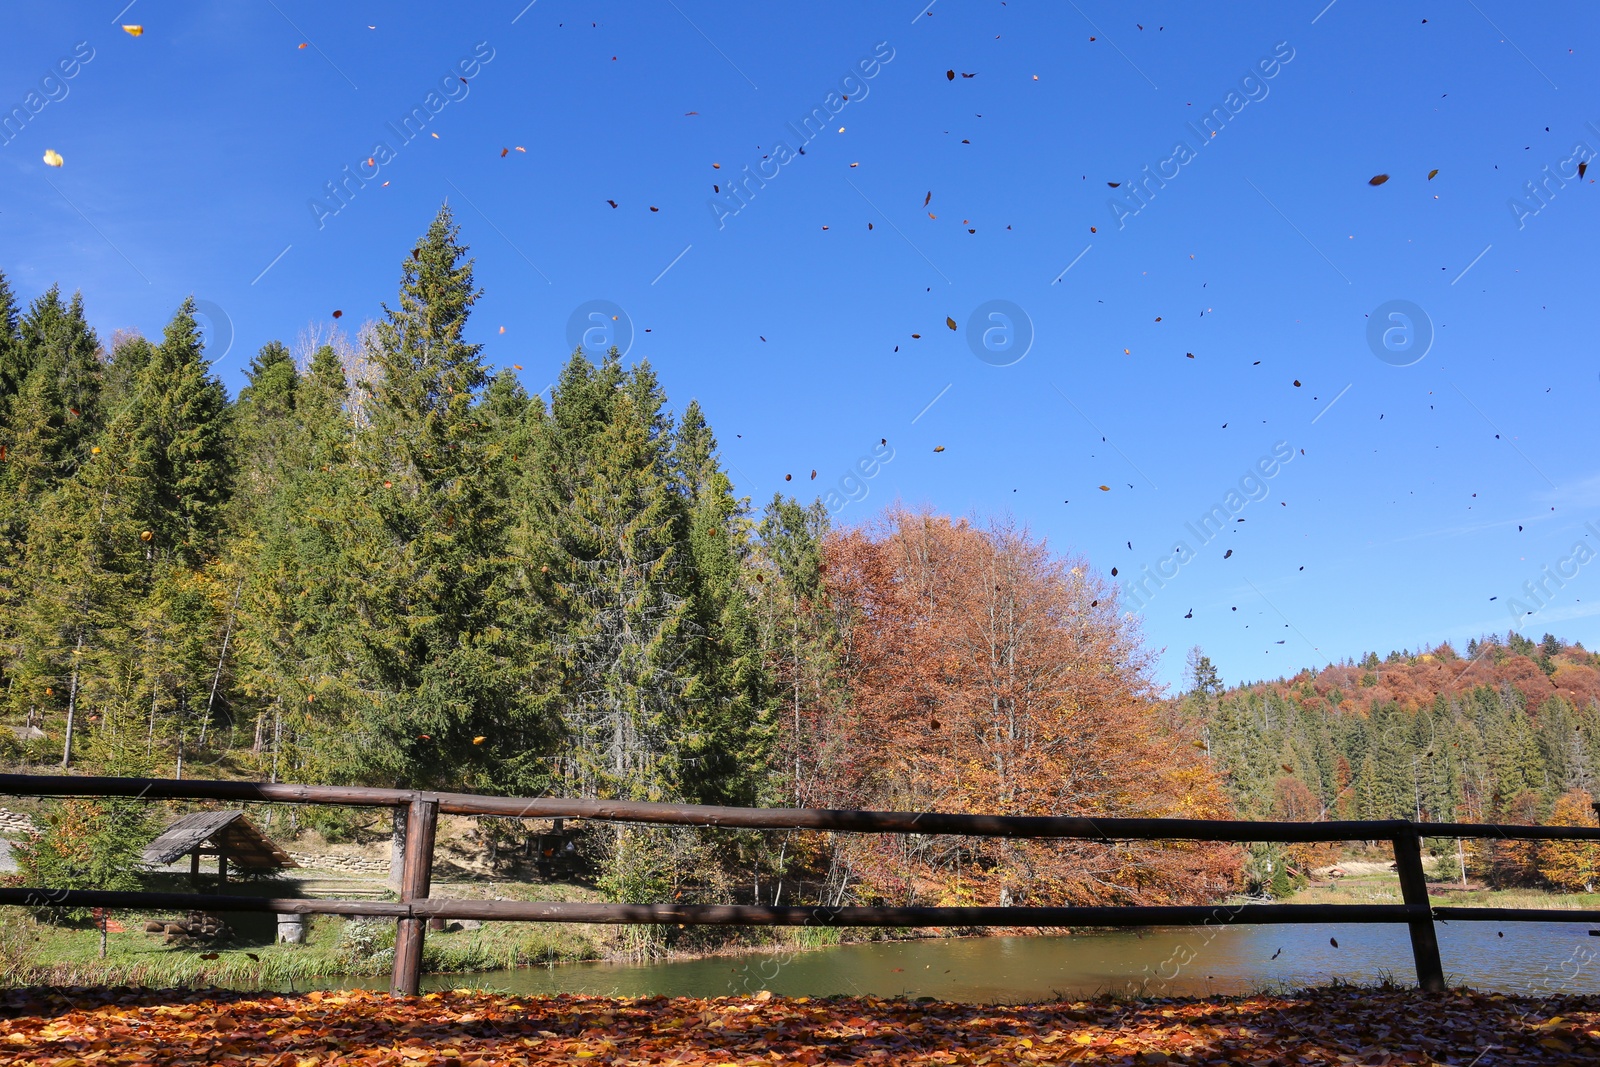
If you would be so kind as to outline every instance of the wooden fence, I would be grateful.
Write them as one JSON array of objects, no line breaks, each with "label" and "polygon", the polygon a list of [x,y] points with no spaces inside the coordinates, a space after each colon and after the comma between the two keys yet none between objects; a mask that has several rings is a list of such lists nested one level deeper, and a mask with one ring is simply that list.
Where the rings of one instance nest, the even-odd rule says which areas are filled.
[{"label": "wooden fence", "polygon": [[[429,918],[614,924],[888,926],[1115,927],[1353,922],[1407,924],[1420,988],[1442,992],[1444,980],[1434,921],[1529,921],[1600,922],[1596,910],[1430,907],[1421,856],[1423,837],[1525,840],[1600,840],[1600,828],[1437,823],[1385,820],[1318,822],[1006,816],[805,809],[763,809],[545,798],[529,799],[392,789],[239,782],[0,774],[0,794],[324,804],[405,809],[405,846],[399,902],[0,887],[0,905],[170,909],[394,917],[398,922],[391,990],[395,996],[418,993],[426,925]],[[1403,902],[1398,905],[1284,905],[1025,907],[838,907],[483,901],[431,897],[430,876],[437,818],[440,813],[521,818],[557,817],[684,826],[1055,839],[1302,843],[1363,840],[1392,842]]]}]

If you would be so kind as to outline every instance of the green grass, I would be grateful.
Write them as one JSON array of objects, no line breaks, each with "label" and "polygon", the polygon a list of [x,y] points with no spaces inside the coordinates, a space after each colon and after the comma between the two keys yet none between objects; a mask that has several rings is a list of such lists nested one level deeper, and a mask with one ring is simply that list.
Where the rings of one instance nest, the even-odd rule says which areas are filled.
[{"label": "green grass", "polygon": [[[1562,893],[1533,888],[1460,890],[1430,884],[1430,903],[1437,906],[1528,908],[1533,909],[1600,909],[1600,894]],[[1381,904],[1402,902],[1398,876],[1378,874],[1340,879],[1329,888],[1310,887],[1293,894],[1284,902],[1299,904]]]},{"label": "green grass", "polygon": [[[38,922],[13,908],[0,918],[0,985],[78,985],[162,987],[197,985],[242,988],[284,988],[296,983],[321,984],[343,977],[387,976],[393,961],[394,920],[357,920],[325,915],[311,917],[305,944],[276,944],[276,917],[267,913],[221,913],[235,935],[220,945],[166,945],[162,936],[143,932],[146,920],[179,918],[174,913],[118,912],[114,918],[128,929],[107,935],[107,957],[99,958],[99,930],[91,924]],[[479,971],[509,967],[605,958],[612,952],[616,929],[573,924],[489,922],[474,930],[430,931],[425,938],[424,970],[431,972]],[[558,885],[495,886],[502,895],[518,899],[572,899],[585,891]],[[255,882],[234,886],[234,893],[295,896],[293,883]]]}]

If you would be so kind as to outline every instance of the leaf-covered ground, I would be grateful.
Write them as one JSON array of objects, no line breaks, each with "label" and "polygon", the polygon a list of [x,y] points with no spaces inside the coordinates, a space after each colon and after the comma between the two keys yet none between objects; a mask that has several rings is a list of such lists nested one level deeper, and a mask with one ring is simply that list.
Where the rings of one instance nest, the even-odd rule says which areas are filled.
[{"label": "leaf-covered ground", "polygon": [[867,998],[688,998],[514,997],[461,991],[401,1000],[365,991],[263,997],[258,994],[92,990],[12,991],[0,995],[0,1063],[59,1067],[228,1063],[284,1067],[331,1067],[335,1065],[610,1064],[795,1063],[808,1064],[1364,1064],[1441,1063],[1495,1067],[1512,1064],[1592,1064],[1600,1062],[1600,997],[1519,997],[1460,992],[1435,997],[1408,991],[1356,991],[1346,987],[1286,996],[1061,1003],[1020,1007],[994,1007]]}]

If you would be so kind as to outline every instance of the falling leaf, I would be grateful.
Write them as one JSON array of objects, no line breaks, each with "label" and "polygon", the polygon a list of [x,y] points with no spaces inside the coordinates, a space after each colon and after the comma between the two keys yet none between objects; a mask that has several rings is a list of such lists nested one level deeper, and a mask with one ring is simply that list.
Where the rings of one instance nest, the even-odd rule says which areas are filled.
[{"label": "falling leaf", "polygon": [[785,474],[784,479],[787,482],[792,480],[792,474]]},{"label": "falling leaf", "polygon": [[610,207],[614,209],[618,207],[618,205],[616,201],[608,199],[606,202],[608,203]]},{"label": "falling leaf", "polygon": [[524,366],[517,364],[513,364],[513,368],[517,370],[522,370]]},{"label": "falling leaf", "polygon": [[484,735],[474,736],[472,740],[472,745],[482,745],[488,738]]},{"label": "falling leaf", "polygon": [[1112,188],[1118,188],[1123,183],[1119,182],[1112,182],[1108,181],[1107,185]]},{"label": "falling leaf", "polygon": [[945,450],[945,446],[941,445],[936,447],[932,450],[936,453],[941,453]]},{"label": "falling leaf", "polygon": [[335,319],[341,318],[343,314],[342,310],[337,309],[332,312],[332,317]]},{"label": "falling leaf", "polygon": [[1369,179],[1369,185],[1376,186],[1383,184],[1389,180],[1389,176],[1386,174],[1379,174]]},{"label": "falling leaf", "polygon": [[1427,177],[1427,180],[1432,180],[1439,173],[1439,169],[1431,169]]},{"label": "falling leaf", "polygon": [[1223,558],[1226,559],[1231,558],[1234,550],[1231,549],[1226,550]]},{"label": "falling leaf", "polygon": [[650,206],[649,210],[652,212],[658,212],[659,208],[655,206]]},{"label": "falling leaf", "polygon": [[506,328],[504,326],[500,326],[498,332],[503,335],[506,331]]},{"label": "falling leaf", "polygon": [[147,543],[153,541],[153,531],[147,529],[141,532],[140,536],[140,540]]},{"label": "falling leaf", "polygon": [[1105,491],[1109,492],[1111,488],[1107,485],[1102,484],[1098,487],[1101,491]]},{"label": "falling leaf", "polygon": [[144,29],[142,25],[132,24],[123,24],[121,27],[123,31],[132,36],[137,38],[143,35]]},{"label": "falling leaf", "polygon": [[503,148],[500,154],[500,158],[505,158],[509,153],[509,148]]},{"label": "falling leaf", "polygon": [[955,331],[958,329],[957,323],[954,319],[947,316],[946,320],[946,325],[950,330]]},{"label": "falling leaf", "polygon": [[46,165],[59,168],[63,166],[64,160],[62,156],[52,149],[46,149],[43,155],[43,161]]},{"label": "falling leaf", "polygon": [[956,72],[952,69],[947,70],[946,76],[948,81],[954,81],[956,76]]},{"label": "falling leaf", "polygon": [[1293,380],[1293,386],[1297,388],[1301,387],[1302,383],[1298,380]]},{"label": "falling leaf", "polygon": [[300,50],[304,50],[308,47],[308,43],[301,43],[296,47]]},{"label": "falling leaf", "polygon": [[1582,179],[1585,175],[1587,167],[1587,161],[1579,162],[1577,170],[1579,179]]},{"label": "falling leaf", "polygon": [[216,952],[208,952],[200,955],[199,958],[203,960],[215,960],[219,958],[219,954]]}]

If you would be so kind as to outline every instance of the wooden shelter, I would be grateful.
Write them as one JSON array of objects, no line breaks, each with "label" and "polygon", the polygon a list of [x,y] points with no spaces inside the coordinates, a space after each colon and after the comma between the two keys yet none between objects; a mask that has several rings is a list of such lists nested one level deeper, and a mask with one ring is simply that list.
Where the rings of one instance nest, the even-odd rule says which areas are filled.
[{"label": "wooden shelter", "polygon": [[183,816],[171,824],[142,851],[143,862],[155,866],[169,865],[186,853],[190,856],[190,880],[198,887],[200,857],[217,856],[219,885],[226,883],[228,865],[231,860],[236,867],[257,870],[277,869],[298,866],[290,856],[253,826],[242,810],[196,812]]}]

